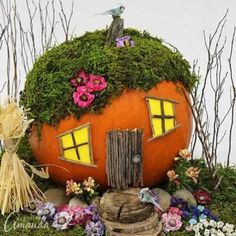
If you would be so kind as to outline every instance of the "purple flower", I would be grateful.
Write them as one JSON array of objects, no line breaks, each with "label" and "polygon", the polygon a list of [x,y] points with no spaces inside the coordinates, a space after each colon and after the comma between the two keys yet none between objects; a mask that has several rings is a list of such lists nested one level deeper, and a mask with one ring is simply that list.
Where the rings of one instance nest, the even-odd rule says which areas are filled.
[{"label": "purple flower", "polygon": [[197,217],[199,217],[201,213],[199,209],[195,207],[193,209],[193,215]]},{"label": "purple flower", "polygon": [[212,220],[217,221],[218,219],[218,217],[211,214],[210,213],[209,218]]},{"label": "purple flower", "polygon": [[102,222],[100,221],[95,222],[91,221],[86,225],[86,226],[85,230],[88,236],[100,236],[104,235],[104,226]]},{"label": "purple flower", "polygon": [[37,215],[41,217],[42,221],[50,220],[53,219],[54,213],[55,215],[56,210],[53,203],[49,202],[42,204],[39,208],[37,212]]},{"label": "purple flower", "polygon": [[100,91],[104,90],[107,86],[107,82],[105,81],[104,77],[91,74],[90,73],[89,80],[86,85],[87,90],[90,92],[96,91]]},{"label": "purple flower", "polygon": [[89,107],[93,101],[95,97],[94,95],[87,91],[86,87],[84,86],[79,86],[78,88],[77,86],[77,91],[73,93],[73,95],[74,103],[78,105],[80,107],[84,107],[82,108]]},{"label": "purple flower", "polygon": [[63,211],[56,213],[53,220],[52,227],[56,228],[58,230],[64,230],[68,228],[69,226],[70,221],[72,220],[72,216],[67,212],[66,211]]},{"label": "purple flower", "polygon": [[85,208],[84,209],[84,218],[86,222],[91,221],[98,221],[99,219],[99,215],[97,214],[97,210],[96,206],[92,205],[89,206]]},{"label": "purple flower", "polygon": [[176,207],[182,210],[189,210],[188,203],[183,200],[184,199],[179,199],[175,197],[172,197],[171,200],[171,206]]},{"label": "purple flower", "polygon": [[186,217],[187,219],[190,215],[189,211],[185,210],[183,210],[183,214],[182,217],[186,219]]},{"label": "purple flower", "polygon": [[37,199],[35,199],[31,201],[28,205],[24,207],[23,211],[27,213],[37,214],[37,212],[40,207],[43,203]]},{"label": "purple flower", "polygon": [[123,36],[125,37],[117,38],[116,41],[116,47],[132,47],[134,46],[134,42],[131,38],[130,36]]},{"label": "purple flower", "polygon": [[210,211],[209,210],[205,208],[203,212],[202,213],[207,216],[211,215],[210,214]]}]

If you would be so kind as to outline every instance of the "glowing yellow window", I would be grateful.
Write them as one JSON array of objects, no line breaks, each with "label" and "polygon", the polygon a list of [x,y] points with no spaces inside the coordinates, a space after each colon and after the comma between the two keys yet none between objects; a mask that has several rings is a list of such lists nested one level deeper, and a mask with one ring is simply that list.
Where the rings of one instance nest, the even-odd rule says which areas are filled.
[{"label": "glowing yellow window", "polygon": [[93,165],[92,147],[91,145],[90,124],[86,124],[84,125],[79,127],[71,130],[58,136],[59,142],[60,140],[61,150],[61,159],[68,161],[77,162],[78,164],[82,164]]},{"label": "glowing yellow window", "polygon": [[153,137],[151,139],[157,138],[162,136],[172,131],[178,127],[180,125],[176,125],[175,108],[175,106],[176,102],[171,100],[166,100],[154,97],[146,97],[146,100],[149,112],[150,122],[151,122],[152,134]]}]

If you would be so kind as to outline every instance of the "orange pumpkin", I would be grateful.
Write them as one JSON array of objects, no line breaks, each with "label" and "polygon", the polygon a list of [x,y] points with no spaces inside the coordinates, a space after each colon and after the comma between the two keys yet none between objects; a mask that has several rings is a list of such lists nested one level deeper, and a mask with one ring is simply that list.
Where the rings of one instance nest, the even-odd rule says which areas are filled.
[{"label": "orange pumpkin", "polygon": [[[59,126],[55,127],[44,124],[41,130],[41,138],[38,137],[36,127],[33,128],[30,140],[33,151],[38,161],[42,164],[53,164],[49,169],[50,177],[59,183],[64,184],[69,179],[82,180],[91,175],[102,187],[107,187],[106,162],[106,135],[110,130],[138,128],[143,129],[143,180],[144,186],[152,186],[158,183],[165,177],[167,172],[172,166],[174,158],[180,149],[186,148],[189,144],[192,128],[192,118],[190,109],[185,97],[181,91],[186,89],[179,82],[177,83],[163,81],[146,93],[140,90],[125,90],[121,96],[116,98],[108,105],[103,109],[102,114],[85,114],[78,120],[73,117],[68,118],[60,121]],[[61,150],[60,143],[57,137],[67,131],[86,124],[91,123],[91,141],[94,165],[90,166],[71,162],[61,159]],[[175,101],[175,119],[177,124],[176,128],[157,138],[153,138],[152,120],[150,117],[150,110],[146,101],[146,97],[155,97],[167,100]]]}]

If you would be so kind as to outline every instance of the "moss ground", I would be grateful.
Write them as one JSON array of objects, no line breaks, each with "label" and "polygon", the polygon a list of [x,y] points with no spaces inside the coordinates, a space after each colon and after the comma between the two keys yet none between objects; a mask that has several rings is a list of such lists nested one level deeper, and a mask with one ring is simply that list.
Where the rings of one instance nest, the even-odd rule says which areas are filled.
[{"label": "moss ground", "polygon": [[[160,39],[150,36],[147,32],[141,33],[133,29],[126,29],[123,35],[130,35],[135,43],[135,47],[118,48],[114,45],[110,47],[105,46],[105,42],[107,31],[96,31],[92,33],[87,33],[83,36],[64,43],[49,50],[42,56],[38,58],[32,69],[27,76],[24,90],[21,93],[21,104],[25,107],[31,109],[30,117],[35,119],[35,121],[55,125],[63,118],[72,114],[78,118],[85,113],[98,113],[115,97],[120,95],[125,88],[136,89],[141,89],[147,91],[163,80],[174,81],[172,82],[180,81],[189,91],[193,87],[196,81],[196,77],[191,75],[189,63],[185,60],[179,52],[174,52],[165,46]],[[108,84],[106,89],[95,94],[96,98],[89,108],[78,108],[73,102],[72,96],[74,89],[70,84],[70,79],[82,69],[89,73],[104,76]]]}]

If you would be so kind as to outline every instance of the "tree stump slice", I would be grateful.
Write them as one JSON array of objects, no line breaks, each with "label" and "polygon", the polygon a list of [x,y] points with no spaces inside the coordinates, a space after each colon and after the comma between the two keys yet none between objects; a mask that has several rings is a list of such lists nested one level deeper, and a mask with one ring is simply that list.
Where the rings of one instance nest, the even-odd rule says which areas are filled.
[{"label": "tree stump slice", "polygon": [[139,190],[141,189],[133,188],[128,190],[120,191],[116,191],[108,192],[104,193],[102,198],[98,207],[98,211],[101,217],[105,220],[114,222],[127,223],[133,223],[140,222],[144,220],[148,219],[153,212],[153,205],[149,204],[143,204],[138,197]]},{"label": "tree stump slice", "polygon": [[134,223],[130,224],[121,223],[117,222],[113,222],[105,220],[103,220],[104,223],[108,232],[108,236],[136,236],[140,235],[145,236],[157,236],[162,235],[162,227],[163,229],[162,223],[159,219],[157,213],[153,213],[149,218],[141,222]]}]

